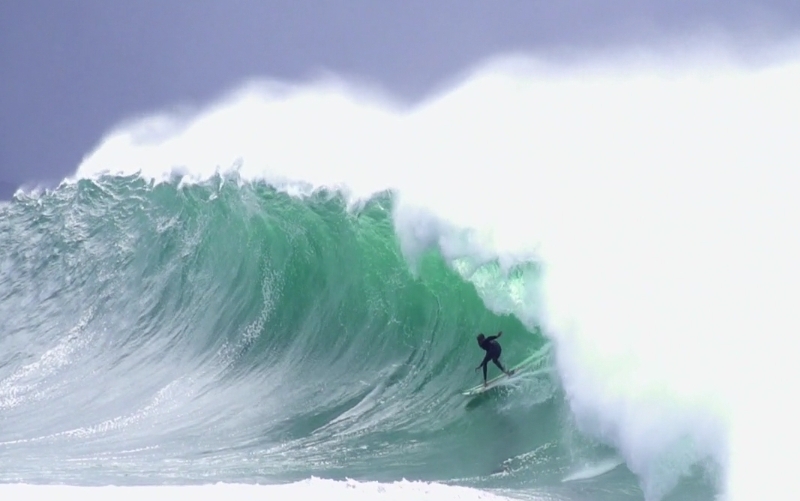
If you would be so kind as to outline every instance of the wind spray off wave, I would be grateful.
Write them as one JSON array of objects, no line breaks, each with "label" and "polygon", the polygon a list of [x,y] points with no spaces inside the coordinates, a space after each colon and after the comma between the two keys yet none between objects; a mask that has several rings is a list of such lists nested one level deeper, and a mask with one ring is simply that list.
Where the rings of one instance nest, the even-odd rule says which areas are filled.
[{"label": "wind spray off wave", "polygon": [[254,84],[190,118],[173,130],[153,130],[160,120],[147,119],[110,134],[79,168],[76,178],[94,177],[103,172],[166,180],[178,171],[186,182],[210,179],[218,172],[237,171],[240,180],[264,180],[288,193],[306,195],[320,187],[341,189],[357,207],[384,189],[393,192],[392,219],[406,261],[416,270],[428,249],[437,249],[451,268],[473,284],[485,305],[497,314],[513,313],[532,333],[541,322],[556,348],[557,372],[571,412],[582,431],[613,446],[638,478],[647,500],[660,499],[700,468],[730,501],[767,496],[776,499],[794,490],[782,482],[797,440],[789,399],[798,376],[795,367],[798,285],[797,202],[800,106],[794,96],[800,85],[800,65],[793,61],[755,70],[703,61],[697,66],[630,66],[559,71],[517,59],[483,67],[454,88],[412,108],[403,108],[332,82],[293,88]]}]

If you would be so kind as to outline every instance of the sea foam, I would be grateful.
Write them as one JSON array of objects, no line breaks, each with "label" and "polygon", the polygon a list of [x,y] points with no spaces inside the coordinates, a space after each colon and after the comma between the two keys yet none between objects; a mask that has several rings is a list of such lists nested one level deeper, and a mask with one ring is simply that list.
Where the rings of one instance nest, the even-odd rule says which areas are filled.
[{"label": "sea foam", "polygon": [[183,499],[189,500],[234,498],[241,501],[270,499],[274,500],[323,499],[333,501],[365,501],[369,500],[404,501],[411,499],[423,501],[473,500],[500,501],[514,499],[475,489],[434,483],[403,481],[389,483],[327,480],[314,477],[294,483],[274,485],[228,484],[221,483],[189,486],[105,486],[101,487],[21,484],[0,486],[0,495],[5,501],[34,499],[65,500],[81,499],[87,501],[114,499],[122,501],[144,500],[153,501]]}]

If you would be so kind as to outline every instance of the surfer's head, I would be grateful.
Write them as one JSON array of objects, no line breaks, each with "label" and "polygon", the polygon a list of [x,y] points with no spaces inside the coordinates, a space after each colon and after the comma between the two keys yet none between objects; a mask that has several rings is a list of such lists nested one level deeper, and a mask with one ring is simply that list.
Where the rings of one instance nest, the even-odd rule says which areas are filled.
[{"label": "surfer's head", "polygon": [[485,339],[485,338],[484,334],[480,333],[477,337],[477,340],[479,344],[482,344]]}]

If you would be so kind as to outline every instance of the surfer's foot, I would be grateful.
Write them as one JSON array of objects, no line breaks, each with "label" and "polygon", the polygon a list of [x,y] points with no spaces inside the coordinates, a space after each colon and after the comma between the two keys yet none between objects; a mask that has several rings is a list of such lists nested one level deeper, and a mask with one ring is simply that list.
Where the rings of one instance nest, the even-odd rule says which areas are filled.
[{"label": "surfer's foot", "polygon": [[506,372],[507,376],[511,376],[516,372],[513,370]]}]

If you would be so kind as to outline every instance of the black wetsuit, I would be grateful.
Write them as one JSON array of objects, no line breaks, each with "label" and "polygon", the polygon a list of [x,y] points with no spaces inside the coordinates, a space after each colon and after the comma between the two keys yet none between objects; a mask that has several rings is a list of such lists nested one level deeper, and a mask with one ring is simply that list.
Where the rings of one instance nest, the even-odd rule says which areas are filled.
[{"label": "black wetsuit", "polygon": [[493,362],[505,373],[506,371],[499,360],[502,350],[501,346],[496,340],[499,336],[488,336],[480,343],[480,347],[486,351],[486,354],[480,366],[482,367],[483,371],[484,383],[487,379],[487,365],[489,361]]}]

